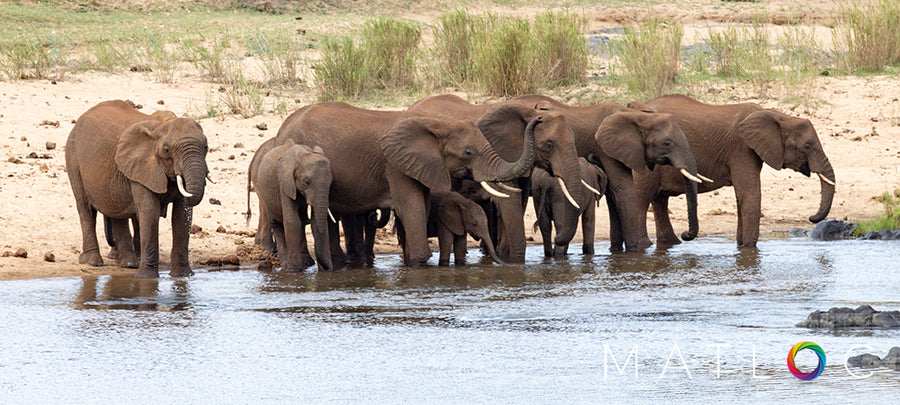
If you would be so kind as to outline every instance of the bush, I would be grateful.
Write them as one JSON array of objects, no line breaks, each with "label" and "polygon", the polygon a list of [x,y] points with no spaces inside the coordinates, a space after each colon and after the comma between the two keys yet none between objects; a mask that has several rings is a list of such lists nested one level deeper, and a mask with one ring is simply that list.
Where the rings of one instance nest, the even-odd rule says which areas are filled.
[{"label": "bush", "polygon": [[680,23],[665,24],[652,17],[646,24],[638,27],[626,28],[622,40],[612,45],[615,49],[625,82],[628,88],[642,98],[648,99],[667,93],[674,85],[680,62],[681,41],[684,29]]},{"label": "bush", "polygon": [[871,221],[859,222],[854,230],[855,236],[862,236],[871,231],[878,231],[884,229],[893,230],[900,229],[900,190],[895,190],[894,195],[886,192],[880,197],[883,205],[883,213],[881,217]]},{"label": "bush", "polygon": [[380,82],[380,87],[386,89],[409,87],[413,86],[415,79],[415,62],[417,54],[417,46],[421,38],[421,29],[417,24],[392,18],[378,18],[367,23],[363,30],[363,47],[368,57],[367,63],[375,79]]},{"label": "bush", "polygon": [[315,78],[320,101],[352,100],[364,95],[372,88],[368,86],[369,73],[366,63],[366,51],[356,45],[352,38],[345,37],[335,40],[326,40],[321,59],[315,66]]},{"label": "bush", "polygon": [[485,20],[480,17],[473,16],[464,10],[457,10],[442,15],[438,24],[435,28],[434,50],[439,66],[440,81],[454,84],[458,86],[463,86],[475,80],[474,68],[471,62],[474,51],[474,38],[477,32],[484,29]]},{"label": "bush", "polygon": [[489,94],[499,96],[513,96],[533,92],[536,86],[532,76],[535,61],[529,51],[529,46],[531,39],[530,25],[528,21],[520,18],[507,18],[492,16],[486,24],[487,29],[479,32],[474,37],[476,45],[472,61],[475,74],[484,90]]},{"label": "bush", "polygon": [[575,84],[583,82],[588,63],[588,50],[585,38],[582,33],[586,24],[585,17],[566,12],[555,13],[550,11],[537,17],[532,30],[532,49],[536,74],[544,87],[555,87]]},{"label": "bush", "polygon": [[845,64],[848,69],[865,72],[875,72],[880,71],[887,65],[894,65],[900,63],[900,2],[893,0],[859,0],[851,3],[846,10],[848,24],[837,29],[836,41],[848,50]]}]

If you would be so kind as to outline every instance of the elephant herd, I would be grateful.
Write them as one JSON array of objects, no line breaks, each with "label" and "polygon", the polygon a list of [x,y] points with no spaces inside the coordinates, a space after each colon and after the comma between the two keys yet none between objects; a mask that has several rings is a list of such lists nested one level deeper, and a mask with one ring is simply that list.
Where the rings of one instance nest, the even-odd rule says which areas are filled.
[{"label": "elephant herd", "polygon": [[[625,105],[609,102],[588,106],[571,106],[542,95],[523,96],[491,104],[472,104],[452,94],[423,98],[404,111],[375,111],[333,101],[308,105],[288,116],[275,137],[260,145],[248,168],[248,208],[251,190],[260,198],[256,244],[278,254],[283,271],[301,271],[315,264],[321,270],[372,263],[375,229],[385,226],[392,214],[405,265],[422,267],[432,257],[427,238],[437,236],[440,250],[439,265],[448,265],[452,251],[456,265],[465,264],[467,234],[481,241],[483,251],[497,262],[522,263],[525,259],[525,208],[531,195],[546,256],[563,256],[582,218],[583,254],[592,254],[596,200],[606,195],[609,212],[611,251],[641,251],[651,245],[646,226],[647,209],[652,205],[656,227],[656,244],[664,246],[680,243],[669,220],[668,197],[686,194],[689,228],[680,238],[688,241],[698,236],[697,194],[733,185],[738,203],[737,246],[755,248],[759,236],[761,164],[820,176],[822,191],[818,211],[808,219],[816,223],[827,216],[834,195],[835,175],[810,121],[751,104],[711,105],[677,94]],[[67,141],[66,164],[82,227],[83,247],[78,262],[98,266],[103,264],[95,231],[97,211],[106,216],[107,234],[120,267],[138,267],[137,277],[159,277],[158,219],[172,203],[171,276],[189,276],[188,244],[192,210],[202,199],[209,173],[205,160],[208,148],[200,125],[166,111],[145,115],[123,101],[106,101],[88,110],[77,121]],[[309,253],[305,226],[310,224],[315,249]],[[343,249],[338,227],[343,226]]]}]

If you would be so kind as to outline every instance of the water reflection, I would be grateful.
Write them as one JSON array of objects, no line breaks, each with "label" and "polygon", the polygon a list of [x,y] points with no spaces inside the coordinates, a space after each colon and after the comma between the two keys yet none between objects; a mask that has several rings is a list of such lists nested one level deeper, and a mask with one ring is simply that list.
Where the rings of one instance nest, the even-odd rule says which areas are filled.
[{"label": "water reflection", "polygon": [[171,281],[171,294],[160,294],[160,279],[152,278],[148,279],[136,278],[130,275],[114,275],[112,276],[86,276],[81,278],[81,286],[71,305],[76,309],[129,310],[140,310],[153,311],[157,310],[178,311],[191,308],[190,298],[191,294],[189,281],[182,279],[175,279]]}]

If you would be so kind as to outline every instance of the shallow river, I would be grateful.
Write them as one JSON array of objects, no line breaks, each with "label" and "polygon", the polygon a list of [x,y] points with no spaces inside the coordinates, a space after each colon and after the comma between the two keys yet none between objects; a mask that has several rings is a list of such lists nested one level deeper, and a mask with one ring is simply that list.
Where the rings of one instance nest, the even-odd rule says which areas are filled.
[{"label": "shallow river", "polygon": [[[401,269],[396,255],[379,256],[373,269],[297,274],[264,273],[255,270],[213,271],[201,269],[189,280],[144,280],[109,276],[0,282],[0,403],[125,403],[372,402],[390,403],[469,402],[630,402],[665,399],[688,402],[738,398],[748,401],[776,398],[800,402],[893,402],[900,391],[900,371],[845,368],[845,356],[869,352],[883,357],[892,346],[900,346],[900,329],[810,330],[793,326],[814,310],[868,304],[879,310],[900,310],[900,242],[874,241],[813,242],[804,238],[782,239],[772,237],[759,243],[759,251],[739,251],[732,240],[705,237],[665,251],[648,250],[646,254],[608,254],[608,243],[597,243],[598,256],[589,259],[572,253],[567,260],[543,260],[541,247],[529,247],[527,266],[499,266],[488,263],[462,268]],[[817,379],[802,382],[789,374],[785,359],[792,345],[812,340],[825,350],[827,367]],[[812,371],[818,362],[812,350],[799,352],[795,362],[802,371]]]}]

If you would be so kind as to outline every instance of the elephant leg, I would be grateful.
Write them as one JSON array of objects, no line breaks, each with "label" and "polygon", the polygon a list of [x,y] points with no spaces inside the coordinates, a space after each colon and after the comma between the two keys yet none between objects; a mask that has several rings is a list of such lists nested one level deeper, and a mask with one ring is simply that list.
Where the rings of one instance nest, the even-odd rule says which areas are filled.
[{"label": "elephant leg", "polygon": [[388,168],[387,177],[393,204],[398,217],[402,222],[405,230],[406,242],[406,253],[408,257],[406,264],[413,267],[420,267],[426,265],[431,256],[431,251],[428,244],[427,233],[427,225],[429,209],[428,192],[418,181],[414,180],[392,168]]},{"label": "elephant leg", "polygon": [[552,257],[553,255],[552,223],[550,218],[551,214],[546,212],[545,216],[538,219],[538,224],[542,239],[543,249],[545,257]]},{"label": "elephant leg", "polygon": [[282,268],[284,267],[285,255],[289,249],[286,246],[286,237],[284,228],[282,224],[267,218],[269,229],[271,229],[275,245],[278,253],[279,263]]},{"label": "elephant leg", "polygon": [[624,246],[625,240],[622,232],[621,223],[614,196],[609,192],[606,193],[607,200],[607,204],[609,215],[610,229],[609,233],[610,241],[610,251],[615,252],[620,252],[624,251]]},{"label": "elephant leg", "polygon": [[509,263],[524,263],[527,244],[525,237],[524,220],[524,208],[520,199],[520,193],[514,193],[510,197],[495,202],[498,208],[499,216],[500,245],[497,250],[500,258]]},{"label": "elephant leg", "polygon": [[439,261],[438,266],[449,266],[450,256],[451,252],[454,251],[454,244],[456,235],[453,234],[450,230],[443,226],[439,225],[438,226]]},{"label": "elephant leg", "polygon": [[466,265],[467,245],[467,238],[465,234],[463,235],[454,235],[453,242],[454,257],[454,261],[455,265],[460,266]]},{"label": "elephant leg", "polygon": [[596,207],[593,201],[583,207],[584,211],[581,217],[582,225],[582,233],[583,237],[582,252],[585,255],[595,255],[594,246]]},{"label": "elephant leg", "polygon": [[132,237],[133,250],[137,255],[139,260],[141,249],[140,228],[139,224],[138,217],[135,216],[130,219],[132,226],[133,232],[131,233]]},{"label": "elephant leg", "polygon": [[[278,246],[282,270],[286,272],[301,272],[306,268],[316,263],[309,263],[312,259],[309,254],[305,232],[305,227],[298,212],[300,208],[295,200],[291,200],[286,196],[282,196],[282,206],[283,220],[281,226],[281,230],[283,243]],[[302,203],[302,209],[306,209],[306,204]]]},{"label": "elephant leg", "polygon": [[364,227],[364,234],[363,238],[364,244],[364,258],[366,266],[370,266],[374,265],[374,261],[375,257],[374,252],[375,237],[377,229],[374,225],[370,224],[366,220],[366,224]]},{"label": "elephant leg", "polygon": [[759,172],[754,175],[747,175],[739,176],[737,172],[732,178],[737,203],[738,221],[737,235],[736,235],[738,247],[745,247],[752,248],[756,247],[759,236],[759,228],[761,213],[761,187],[759,179]]},{"label": "elephant leg", "polygon": [[[612,251],[621,251],[623,242],[626,251],[642,251],[653,244],[647,235],[646,226],[640,226],[646,223],[646,205],[642,208],[638,206],[638,198],[632,171],[621,163],[605,156],[600,158],[608,176],[607,197],[607,203],[610,210],[610,219],[611,227],[610,234]],[[640,220],[643,215],[644,221]]]},{"label": "elephant leg", "polygon": [[159,277],[159,254],[158,237],[159,221],[161,210],[161,206],[158,195],[153,193],[144,186],[137,183],[131,183],[131,188],[135,206],[138,214],[138,221],[140,225],[141,255],[139,269],[135,276],[141,278],[155,278]]},{"label": "elephant leg", "polygon": [[356,267],[362,266],[365,262],[364,224],[367,220],[367,215],[354,214],[352,215],[344,215],[342,218],[346,252],[351,266]]},{"label": "elephant leg", "polygon": [[[79,256],[79,263],[94,266],[103,266],[103,261],[99,249],[99,245],[96,234],[96,221],[97,211],[86,202],[86,195],[79,199],[79,192],[76,190],[76,205],[80,220],[82,233],[82,252]],[[75,189],[75,184],[72,189]]]},{"label": "elephant leg", "polygon": [[580,213],[564,198],[556,198],[552,203],[553,220],[556,232],[556,236],[554,240],[553,256],[563,257],[567,255],[568,246],[576,232]]},{"label": "elephant leg", "polygon": [[265,251],[271,253],[276,253],[276,247],[273,238],[272,230],[268,221],[265,207],[265,204],[259,204],[258,223],[257,231],[254,242]]},{"label": "elephant leg", "polygon": [[668,207],[669,197],[660,195],[655,198],[652,203],[656,231],[657,245],[670,246],[682,243],[675,233],[670,220]]},{"label": "elephant leg", "polygon": [[192,211],[193,207],[187,206],[183,198],[178,198],[173,202],[172,215],[172,226],[173,240],[171,254],[171,264],[170,277],[187,277],[193,275],[189,260],[189,247],[190,231],[192,220]]},{"label": "elephant leg", "polygon": [[133,239],[129,227],[129,218],[121,219],[107,218],[106,219],[115,243],[115,250],[117,263],[120,267],[131,268],[137,268],[140,264],[134,249]]},{"label": "elephant leg", "polygon": [[104,224],[104,231],[107,243],[111,248],[109,252],[106,257],[114,260],[118,259],[119,255],[118,250],[116,246],[116,240],[114,235],[113,226],[113,219],[103,214]]},{"label": "elephant leg", "polygon": [[401,256],[405,264],[409,262],[409,258],[406,246],[406,233],[401,219],[397,216],[395,211],[395,228],[398,241],[398,244],[401,248]]}]

